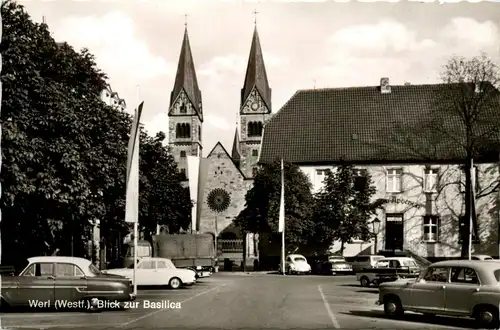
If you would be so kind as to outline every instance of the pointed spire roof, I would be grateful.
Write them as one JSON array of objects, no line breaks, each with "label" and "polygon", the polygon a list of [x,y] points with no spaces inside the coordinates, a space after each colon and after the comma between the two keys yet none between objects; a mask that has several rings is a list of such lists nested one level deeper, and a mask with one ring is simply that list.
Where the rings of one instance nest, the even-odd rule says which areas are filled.
[{"label": "pointed spire roof", "polygon": [[253,35],[249,57],[247,67],[244,85],[241,91],[241,107],[247,99],[253,88],[256,87],[259,93],[269,110],[271,110],[271,90],[269,87],[262,51],[258,34],[256,26]]},{"label": "pointed spire roof", "polygon": [[236,127],[235,134],[233,144],[231,157],[233,160],[234,161],[239,161],[241,158],[240,150],[239,145],[240,143],[238,130]]},{"label": "pointed spire roof", "polygon": [[199,88],[193,58],[188,35],[187,26],[185,30],[180,54],[178,64],[174,87],[171,94],[170,107],[175,101],[183,89],[184,90],[199,116],[202,117],[202,103],[201,92]]}]

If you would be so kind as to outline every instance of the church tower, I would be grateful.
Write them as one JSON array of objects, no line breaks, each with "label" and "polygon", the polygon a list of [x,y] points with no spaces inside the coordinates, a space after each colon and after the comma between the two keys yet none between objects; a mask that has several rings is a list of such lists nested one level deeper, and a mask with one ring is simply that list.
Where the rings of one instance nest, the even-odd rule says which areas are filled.
[{"label": "church tower", "polygon": [[255,28],[252,40],[244,84],[241,91],[240,116],[240,129],[241,135],[239,140],[240,164],[240,169],[247,178],[253,178],[257,170],[257,165],[262,137],[262,133],[264,125],[271,116],[271,90],[269,86],[261,47],[256,26]]},{"label": "church tower", "polygon": [[198,86],[197,78],[188,35],[187,26],[184,33],[174,86],[171,95],[168,115],[169,117],[169,146],[181,173],[186,175],[187,169],[187,156],[191,155],[196,156],[201,156],[202,144],[202,125],[203,121],[202,102],[201,92]]}]

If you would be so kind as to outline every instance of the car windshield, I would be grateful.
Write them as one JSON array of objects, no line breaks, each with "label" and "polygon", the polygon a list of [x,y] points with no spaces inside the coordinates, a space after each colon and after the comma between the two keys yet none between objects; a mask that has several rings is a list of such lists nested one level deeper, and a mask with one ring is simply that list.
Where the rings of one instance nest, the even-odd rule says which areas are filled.
[{"label": "car windshield", "polygon": [[498,283],[499,281],[500,283],[500,269],[498,269],[494,271],[494,275]]},{"label": "car windshield", "polygon": [[168,269],[169,268],[175,269],[176,267],[171,260],[167,259],[164,260],[167,265]]},{"label": "car windshield", "polygon": [[410,267],[418,267],[418,265],[414,262],[416,261],[410,260],[404,260],[403,261],[402,260],[403,266]]},{"label": "car windshield", "polygon": [[97,275],[101,274],[101,272],[94,264],[90,264],[89,266],[89,270],[93,275]]},{"label": "car windshield", "polygon": [[303,257],[296,257],[295,256],[294,261],[299,262],[306,262],[306,259]]}]

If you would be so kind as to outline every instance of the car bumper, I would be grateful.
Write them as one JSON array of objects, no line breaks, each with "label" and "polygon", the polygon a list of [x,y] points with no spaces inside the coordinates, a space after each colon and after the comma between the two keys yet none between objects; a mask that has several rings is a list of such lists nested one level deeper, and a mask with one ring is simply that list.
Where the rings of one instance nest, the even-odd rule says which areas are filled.
[{"label": "car bumper", "polygon": [[211,272],[207,271],[199,271],[201,272],[197,272],[198,279],[199,278],[204,278],[209,277],[213,274]]},{"label": "car bumper", "polygon": [[353,273],[353,270],[351,269],[332,269],[332,273],[343,274],[348,274]]},{"label": "car bumper", "polygon": [[303,270],[290,270],[291,273],[300,274],[306,274],[311,273],[311,270],[307,270],[301,269]]},{"label": "car bumper", "polygon": [[194,285],[196,282],[196,280],[191,280],[193,281],[188,281],[183,283],[184,285],[189,286]]}]

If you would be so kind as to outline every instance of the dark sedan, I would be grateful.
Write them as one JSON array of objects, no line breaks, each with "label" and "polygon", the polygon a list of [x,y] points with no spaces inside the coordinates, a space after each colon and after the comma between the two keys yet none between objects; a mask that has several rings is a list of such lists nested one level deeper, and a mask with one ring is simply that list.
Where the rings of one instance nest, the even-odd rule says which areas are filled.
[{"label": "dark sedan", "polygon": [[1,294],[2,308],[9,307],[27,307],[44,309],[48,308],[63,309],[79,309],[91,311],[98,311],[104,309],[123,308],[123,302],[135,300],[131,281],[123,276],[105,274],[98,270],[89,260],[75,257],[49,256],[28,258],[28,266],[17,276],[2,276],[2,287]]}]

